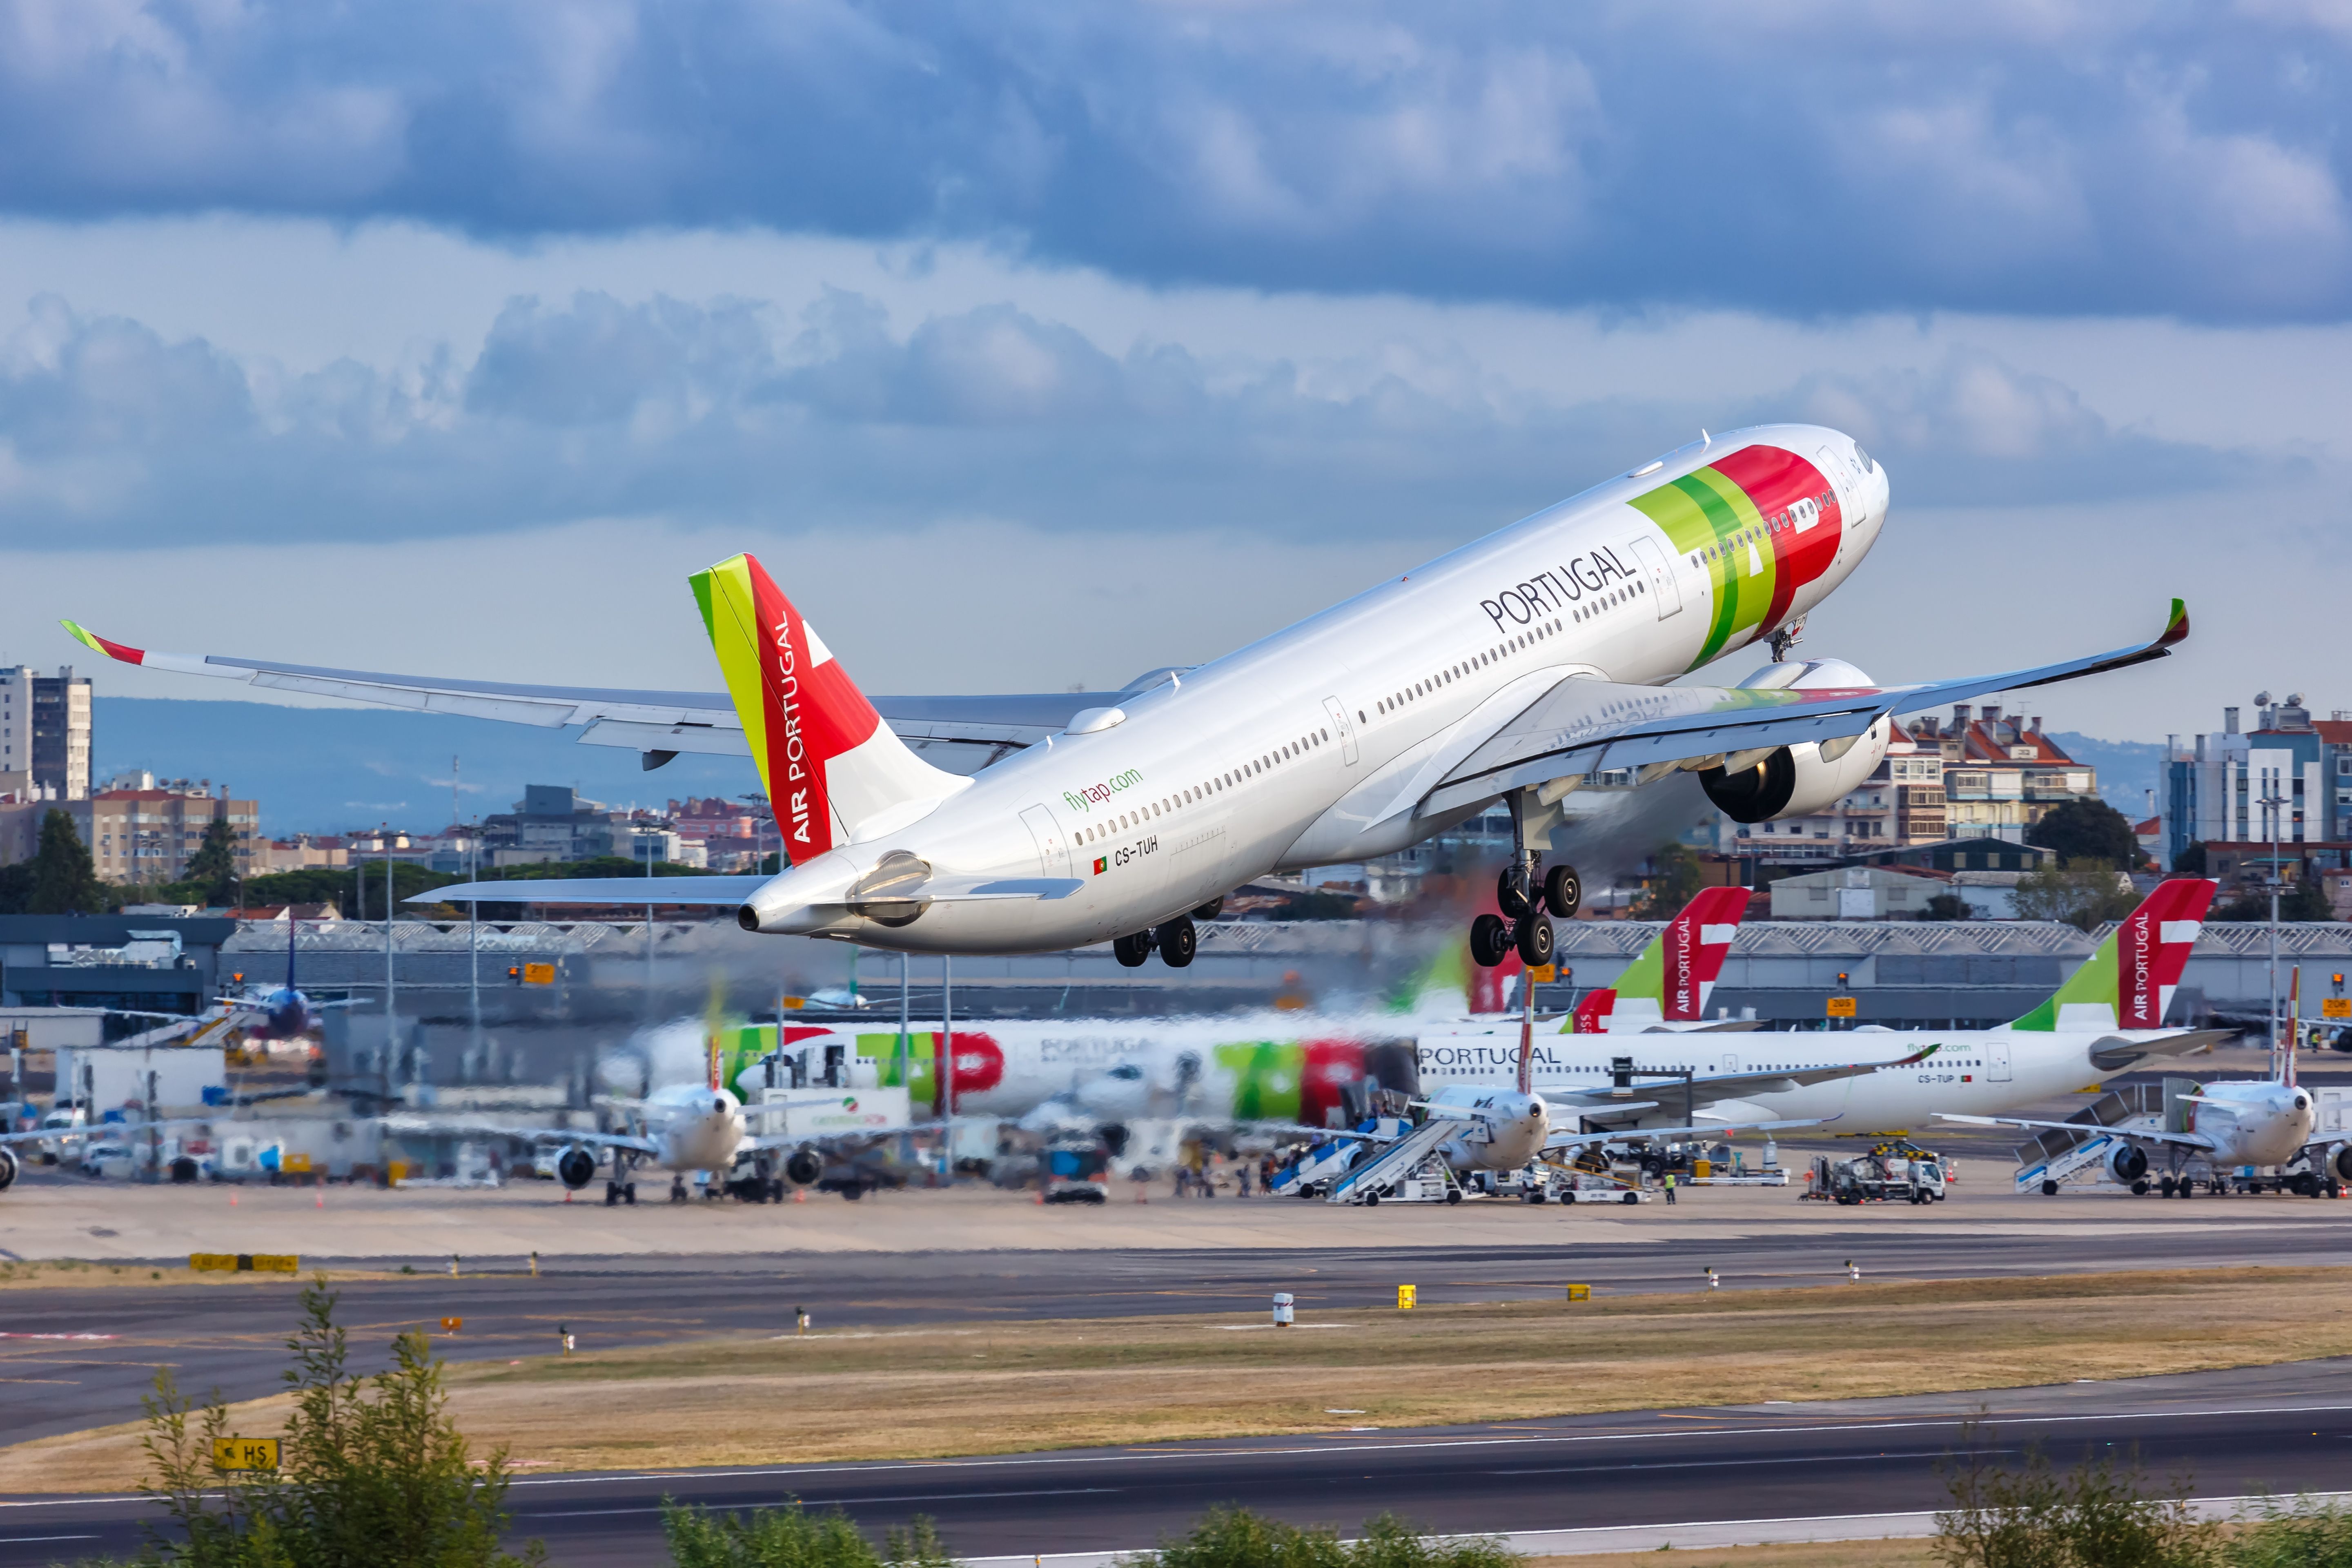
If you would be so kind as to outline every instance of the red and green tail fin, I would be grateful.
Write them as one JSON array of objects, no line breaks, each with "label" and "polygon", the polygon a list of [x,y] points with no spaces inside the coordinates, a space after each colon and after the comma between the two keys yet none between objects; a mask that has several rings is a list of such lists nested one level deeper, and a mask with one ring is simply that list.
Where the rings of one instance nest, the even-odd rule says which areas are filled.
[{"label": "red and green tail fin", "polygon": [[2160,883],[2052,996],[2010,1026],[2031,1031],[2093,1031],[2160,1028],[2218,883],[2207,879],[2175,878]]}]

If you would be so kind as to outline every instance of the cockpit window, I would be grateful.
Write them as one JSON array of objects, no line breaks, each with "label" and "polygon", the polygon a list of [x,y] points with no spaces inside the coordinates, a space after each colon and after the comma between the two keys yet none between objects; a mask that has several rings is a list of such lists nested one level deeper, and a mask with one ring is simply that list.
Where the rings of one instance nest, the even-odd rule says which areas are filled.
[{"label": "cockpit window", "polygon": [[1854,448],[1856,460],[1864,472],[1874,471],[1874,464],[1866,452],[1857,444]]}]

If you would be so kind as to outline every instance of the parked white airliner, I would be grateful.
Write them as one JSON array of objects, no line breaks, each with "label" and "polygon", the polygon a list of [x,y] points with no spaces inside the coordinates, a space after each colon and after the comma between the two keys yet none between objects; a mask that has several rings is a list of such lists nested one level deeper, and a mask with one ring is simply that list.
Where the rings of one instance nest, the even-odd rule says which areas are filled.
[{"label": "parked white airliner", "polygon": [[[761,771],[792,865],[773,879],[674,879],[665,899],[735,904],[743,927],[919,952],[1051,951],[1114,938],[1123,961],[1189,963],[1196,942],[1190,914],[1250,878],[1399,851],[1504,799],[1520,837],[1500,914],[1473,928],[1474,956],[1492,964],[1510,947],[1539,964],[1580,894],[1572,869],[1538,865],[1564,795],[1597,771],[1697,772],[1710,799],[1743,823],[1807,814],[1841,796],[1876,768],[1895,715],[1986,692],[2017,689],[2159,658],[2188,633],[2179,602],[2154,643],[2055,664],[1921,686],[1879,689],[1848,662],[1787,658],[1807,615],[1852,574],[1885,526],[1887,475],[1845,435],[1818,426],[1775,424],[1695,441],[1208,665],[1159,672],[1105,705],[1039,697],[869,700],[756,560],[739,555],[691,579],[730,695],[594,690],[379,675],[256,660],[149,653],[66,626],[88,646],[121,660],[270,687],[544,725],[587,724],[583,740],[638,748],[654,767],[679,751],[750,752]],[[1777,660],[1732,689],[1664,684],[1760,639]],[[532,902],[638,902],[641,881],[534,882]],[[933,767],[914,746],[1023,748],[969,776]],[[512,884],[473,884],[426,894],[433,900],[513,900]]]}]

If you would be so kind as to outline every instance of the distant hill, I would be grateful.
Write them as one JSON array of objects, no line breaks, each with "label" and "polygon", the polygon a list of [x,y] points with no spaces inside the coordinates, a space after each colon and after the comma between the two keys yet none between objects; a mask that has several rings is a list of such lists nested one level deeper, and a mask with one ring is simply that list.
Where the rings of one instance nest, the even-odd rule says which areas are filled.
[{"label": "distant hill", "polygon": [[509,811],[528,783],[570,784],[615,808],[694,795],[732,795],[759,791],[759,776],[750,759],[681,755],[659,771],[643,772],[635,751],[578,744],[579,729],[547,730],[502,722],[377,708],[311,709],[255,703],[98,696],[93,710],[93,778],[100,782],[116,773],[144,769],[167,777],[207,778],[258,801],[261,830],[275,838],[299,832],[337,833],[384,823],[420,831],[437,830],[452,821],[451,758],[461,759],[461,816],[472,817]]},{"label": "distant hill", "polygon": [[2161,777],[2166,748],[2161,743],[2106,741],[2074,732],[2052,732],[2051,738],[2076,760],[2093,764],[2097,769],[2099,791],[2104,799],[2136,823],[2153,814],[2147,791],[2157,791],[2157,809],[2162,808]]}]

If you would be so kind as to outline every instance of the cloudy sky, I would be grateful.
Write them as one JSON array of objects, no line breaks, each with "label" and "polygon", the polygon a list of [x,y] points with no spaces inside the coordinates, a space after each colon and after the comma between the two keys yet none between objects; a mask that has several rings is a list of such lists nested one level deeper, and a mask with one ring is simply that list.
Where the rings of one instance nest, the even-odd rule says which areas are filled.
[{"label": "cloudy sky", "polygon": [[[2204,728],[2262,685],[2352,709],[2334,609],[2345,600],[2352,256],[2346,127],[2352,13],[2341,0],[2213,5],[2025,3],[1538,7],[1355,4],[830,4],[0,0],[0,658],[70,659],[59,614],[137,644],[455,674],[708,688],[714,679],[682,576],[738,548],[758,552],[872,690],[1100,689],[1161,663],[1202,660],[1696,435],[1766,418],[1816,418],[1853,431],[1891,469],[1895,519],[1864,570],[1812,623],[1808,646],[1893,680],[1988,669],[2137,639],[2184,594],[2198,629],[2184,658],[2039,698],[2053,726],[2147,740]],[[228,685],[109,670],[101,689],[124,695],[246,696]]]}]

